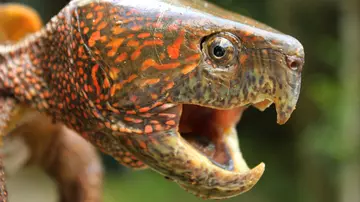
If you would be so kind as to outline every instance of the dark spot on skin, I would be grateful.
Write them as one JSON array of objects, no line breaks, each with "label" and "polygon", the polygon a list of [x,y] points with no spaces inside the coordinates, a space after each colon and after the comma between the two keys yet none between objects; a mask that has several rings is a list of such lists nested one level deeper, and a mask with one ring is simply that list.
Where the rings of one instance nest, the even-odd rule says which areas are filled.
[{"label": "dark spot on skin", "polygon": [[248,98],[248,90],[246,86],[243,88],[243,92],[244,100],[247,100]]},{"label": "dark spot on skin", "polygon": [[288,106],[287,109],[287,111],[290,111],[288,112],[292,111],[292,107],[290,106]]},{"label": "dark spot on skin", "polygon": [[174,91],[174,95],[180,95],[181,91],[180,93],[180,89],[175,89]]},{"label": "dark spot on skin", "polygon": [[256,77],[254,76],[252,76],[251,79],[251,84],[254,85],[255,85],[256,81]]},{"label": "dark spot on skin", "polygon": [[277,85],[277,83],[275,79],[276,78],[271,77],[268,79],[270,79],[273,85],[272,94],[275,94]]},{"label": "dark spot on skin", "polygon": [[264,76],[262,75],[259,80],[259,84],[262,86],[264,82]]}]

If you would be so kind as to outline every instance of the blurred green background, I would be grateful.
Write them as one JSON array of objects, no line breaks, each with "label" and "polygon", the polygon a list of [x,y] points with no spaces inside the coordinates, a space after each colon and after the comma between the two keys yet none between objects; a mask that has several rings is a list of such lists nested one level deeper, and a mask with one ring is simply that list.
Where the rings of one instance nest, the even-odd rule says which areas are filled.
[{"label": "blurred green background", "polygon": [[[301,41],[305,48],[306,56],[306,63],[304,69],[302,90],[297,109],[288,123],[283,126],[276,125],[276,114],[274,108],[262,113],[254,109],[247,110],[238,128],[242,150],[250,166],[254,166],[263,160],[267,165],[265,174],[258,184],[250,192],[226,201],[259,202],[303,201],[310,202],[360,202],[360,196],[360,112],[359,108],[360,44],[360,0],[224,0],[220,1],[210,0],[216,4],[225,8],[256,19],[295,37]],[[164,201],[183,202],[202,201],[184,191],[175,184],[166,180],[155,172],[149,171],[130,171],[116,164],[111,158],[104,156],[104,164],[106,165],[105,202],[124,201],[129,202]],[[67,0],[18,0],[9,2],[20,2],[30,5],[38,11],[46,22],[66,4]]]}]

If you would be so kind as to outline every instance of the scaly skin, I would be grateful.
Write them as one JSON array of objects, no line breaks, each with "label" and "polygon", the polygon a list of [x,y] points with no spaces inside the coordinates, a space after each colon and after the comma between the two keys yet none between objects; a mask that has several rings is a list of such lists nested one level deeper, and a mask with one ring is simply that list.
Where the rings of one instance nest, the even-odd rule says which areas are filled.
[{"label": "scaly skin", "polygon": [[[34,164],[38,166],[52,178],[58,186],[58,197],[61,202],[71,201],[76,202],[98,202],[102,201],[102,168],[100,160],[93,146],[86,141],[73,131],[60,124],[52,124],[50,120],[45,116],[32,109],[18,103],[13,98],[7,97],[5,98],[0,98],[0,110],[1,114],[0,125],[1,134],[4,147],[0,149],[1,158],[4,162],[7,177],[14,175],[18,170]],[[0,14],[2,17],[0,24],[0,43],[12,41],[17,41],[29,34],[40,30],[42,26],[41,20],[36,11],[26,6],[18,4],[5,4],[0,6]],[[0,201],[6,201],[7,196],[5,186],[4,174],[2,166],[1,175]]]},{"label": "scaly skin", "polygon": [[[78,132],[104,152],[112,156],[121,163],[136,168],[150,167],[200,197],[214,199],[230,198],[249,190],[256,184],[264,171],[264,164],[260,164],[256,167],[250,170],[241,156],[240,150],[233,142],[238,140],[235,127],[246,107],[251,104],[263,109],[275,102],[278,115],[278,123],[282,124],[286,122],[295,108],[299,96],[304,53],[302,45],[295,39],[250,19],[223,10],[201,1],[179,0],[175,1],[105,0],[74,0],[47,24],[43,30],[14,45],[0,47],[0,88],[5,96],[9,96],[52,117],[54,121],[61,121]],[[220,154],[228,153],[227,157],[207,156],[201,148],[197,148],[179,134],[184,135],[184,131],[195,133],[193,137],[204,136],[212,138]],[[182,113],[199,115],[206,120],[206,125],[193,127],[190,118],[182,117]],[[193,106],[196,111],[189,111]],[[225,149],[219,148],[225,145]]]}]

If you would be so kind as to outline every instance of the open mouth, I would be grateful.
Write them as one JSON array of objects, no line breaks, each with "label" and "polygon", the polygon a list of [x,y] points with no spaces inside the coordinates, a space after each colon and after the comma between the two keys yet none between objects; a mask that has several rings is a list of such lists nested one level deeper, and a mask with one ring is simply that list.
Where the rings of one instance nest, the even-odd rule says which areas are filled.
[{"label": "open mouth", "polygon": [[[193,105],[183,104],[182,114],[179,127],[179,131],[182,137],[191,145],[202,154],[208,158],[213,164],[223,169],[230,171],[248,170],[249,169],[245,161],[242,156],[239,145],[236,129],[236,125],[240,120],[242,114],[247,107],[240,107],[228,110],[220,110]],[[262,111],[269,107],[273,102],[266,100],[265,101],[252,105]]]}]

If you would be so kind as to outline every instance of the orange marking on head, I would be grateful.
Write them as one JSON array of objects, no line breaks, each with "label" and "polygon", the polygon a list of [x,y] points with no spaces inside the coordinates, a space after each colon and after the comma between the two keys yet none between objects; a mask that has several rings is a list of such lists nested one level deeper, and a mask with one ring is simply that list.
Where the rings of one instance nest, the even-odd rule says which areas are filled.
[{"label": "orange marking on head", "polygon": [[243,34],[243,36],[247,37],[253,34],[253,32],[248,31],[244,31]]},{"label": "orange marking on head", "polygon": [[132,110],[130,110],[125,112],[127,113],[125,114],[134,115],[136,114],[136,111]]},{"label": "orange marking on head", "polygon": [[99,12],[96,14],[98,14],[96,19],[93,21],[93,25],[97,25],[103,18],[104,14],[103,12]]},{"label": "orange marking on head", "polygon": [[117,51],[118,50],[114,49],[116,50],[112,49],[109,51],[108,50],[107,56],[112,57],[116,55]]},{"label": "orange marking on head", "polygon": [[139,134],[139,135],[143,134],[143,131],[139,129],[134,129],[133,128],[132,133]]},{"label": "orange marking on head", "polygon": [[118,12],[118,9],[116,7],[112,7],[114,8],[111,8],[110,13],[114,13]]},{"label": "orange marking on head", "polygon": [[165,59],[166,59],[166,54],[165,53],[161,53],[159,57],[161,61]]},{"label": "orange marking on head", "polygon": [[163,105],[163,103],[158,101],[154,103],[151,107],[152,108],[153,108]]},{"label": "orange marking on head", "polygon": [[94,10],[97,11],[104,9],[104,7],[100,5],[98,5],[94,7]]},{"label": "orange marking on head", "polygon": [[139,111],[141,113],[147,112],[152,108],[148,107],[143,107],[145,108],[140,108]]},{"label": "orange marking on head", "polygon": [[108,24],[106,21],[102,21],[97,27],[97,31],[98,29],[99,31],[105,28]]},{"label": "orange marking on head", "polygon": [[153,124],[159,124],[159,121],[155,120],[151,120],[150,123]]},{"label": "orange marking on head", "polygon": [[146,125],[144,130],[146,134],[152,133],[153,131],[153,129],[151,125]]},{"label": "orange marking on head", "polygon": [[108,103],[107,102],[107,106],[106,104],[108,110],[109,110],[116,113],[116,114],[120,114],[121,112],[117,109],[112,106]]},{"label": "orange marking on head", "polygon": [[153,39],[155,40],[150,40],[144,41],[144,46],[150,46],[159,45],[163,45],[163,40],[157,39]]},{"label": "orange marking on head", "polygon": [[180,62],[176,62],[172,63],[158,65],[155,65],[154,68],[156,68],[158,70],[163,70],[174,69],[180,66],[181,65]]},{"label": "orange marking on head", "polygon": [[106,45],[106,47],[111,47],[115,50],[117,50],[122,44],[124,40],[124,38],[117,38],[113,40]]},{"label": "orange marking on head", "polygon": [[143,122],[143,120],[139,119],[135,119],[131,117],[124,117],[124,120],[130,122],[138,124]]},{"label": "orange marking on head", "polygon": [[156,33],[153,35],[157,38],[163,38],[163,34],[161,33]]},{"label": "orange marking on head", "polygon": [[157,100],[158,99],[158,95],[153,93],[152,92],[151,97],[153,100]]},{"label": "orange marking on head", "polygon": [[248,55],[241,55],[240,58],[240,64],[244,64],[248,58]]},{"label": "orange marking on head", "polygon": [[88,33],[90,29],[88,28],[90,27],[86,27],[83,29],[83,33],[86,34]]},{"label": "orange marking on head", "polygon": [[180,27],[176,24],[172,24],[168,27],[168,31],[171,31],[169,32],[174,31],[178,31],[176,30]]},{"label": "orange marking on head", "polygon": [[150,67],[155,66],[157,63],[152,59],[147,59],[142,63],[141,70],[141,71],[145,71],[146,70]]},{"label": "orange marking on head", "polygon": [[131,56],[131,60],[133,60],[133,61],[137,59],[141,54],[141,50],[136,50]]},{"label": "orange marking on head", "polygon": [[97,80],[97,79],[96,75],[99,68],[99,65],[97,64],[93,66],[92,69],[91,73],[93,84],[95,87],[98,95],[99,94],[101,93],[101,89]]},{"label": "orange marking on head", "polygon": [[166,122],[166,125],[172,126],[176,125],[176,122],[174,120],[170,120]]},{"label": "orange marking on head", "polygon": [[116,84],[112,86],[110,90],[110,95],[113,96],[115,95],[116,91],[116,90],[121,89],[121,85],[119,88],[119,84]]},{"label": "orange marking on head", "polygon": [[116,26],[112,28],[112,32],[115,36],[116,35],[120,34],[126,30],[125,28],[118,26]]},{"label": "orange marking on head", "polygon": [[105,126],[108,128],[112,127],[111,126],[110,122],[105,122]]},{"label": "orange marking on head", "polygon": [[158,131],[162,131],[164,129],[160,124],[156,124],[158,125],[155,125],[155,130]]},{"label": "orange marking on head", "polygon": [[141,149],[146,150],[147,148],[147,146],[145,142],[141,141],[139,143],[140,148],[143,148]]},{"label": "orange marking on head", "polygon": [[75,63],[79,66],[83,66],[84,64],[84,62],[82,61],[78,61]]},{"label": "orange marking on head", "polygon": [[134,52],[131,56],[131,60],[136,60],[141,54],[142,49],[147,46],[163,45],[163,41],[161,40],[156,39],[154,40],[150,40],[144,41],[143,45],[142,45],[135,51]]},{"label": "orange marking on head", "polygon": [[200,60],[200,56],[201,58],[200,54],[195,54],[191,56],[190,56],[184,60],[187,62],[191,62],[195,61]]},{"label": "orange marking on head", "polygon": [[174,87],[175,83],[173,82],[168,83],[163,89],[162,92],[163,93],[168,90]]},{"label": "orange marking on head", "polygon": [[192,50],[193,50],[197,51],[198,49],[198,45],[195,43],[191,43],[187,45],[189,46],[188,47]]},{"label": "orange marking on head", "polygon": [[156,28],[163,28],[164,27],[164,23],[159,22],[161,21],[156,21],[158,22],[153,23],[153,27]]},{"label": "orange marking on head", "polygon": [[116,90],[120,90],[125,84],[130,82],[136,78],[137,78],[137,75],[133,74],[134,75],[129,76],[129,78],[123,81],[112,86],[110,90],[111,96],[114,96],[116,92]]},{"label": "orange marking on head", "polygon": [[124,120],[130,122],[132,122],[134,119],[130,117],[124,117]]},{"label": "orange marking on head", "polygon": [[140,35],[139,33],[137,37],[141,39],[147,38],[151,36],[151,34],[149,33],[140,33]]},{"label": "orange marking on head", "polygon": [[192,71],[197,67],[197,64],[190,64],[186,66],[180,71],[184,74],[187,74]]},{"label": "orange marking on head", "polygon": [[[138,97],[134,95],[133,95],[131,96],[130,97],[130,101],[134,103],[138,100]],[[136,108],[140,108],[141,107],[135,106]]]},{"label": "orange marking on head", "polygon": [[90,19],[93,18],[93,13],[89,13],[86,15],[86,19]]},{"label": "orange marking on head", "polygon": [[121,53],[115,60],[116,63],[119,63],[124,61],[128,58],[128,54],[125,52]]},{"label": "orange marking on head", "polygon": [[108,40],[108,37],[106,36],[102,36],[100,39],[101,42],[104,43]]},{"label": "orange marking on head", "polygon": [[162,117],[174,118],[177,116],[175,114],[165,113],[159,113],[158,115]]},{"label": "orange marking on head", "polygon": [[103,83],[103,88],[110,88],[110,82],[108,78],[106,76]]},{"label": "orange marking on head", "polygon": [[118,76],[118,74],[120,71],[120,69],[115,67],[111,67],[110,70],[109,74],[111,78],[111,79],[116,80],[117,80]]},{"label": "orange marking on head", "polygon": [[126,35],[128,36],[125,38],[130,39],[134,38],[135,34],[128,34],[130,35]]},{"label": "orange marking on head", "polygon": [[132,74],[127,80],[129,82],[130,82],[136,78],[137,78],[137,75],[136,74]]},{"label": "orange marking on head", "polygon": [[71,93],[71,96],[72,100],[75,100],[77,97],[75,93]]},{"label": "orange marking on head", "polygon": [[181,32],[180,32],[179,36],[174,42],[174,43],[168,46],[167,49],[168,54],[171,59],[178,59],[178,58],[180,54],[180,49],[182,42],[183,44],[184,38],[185,33],[183,31]]},{"label": "orange marking on head", "polygon": [[152,85],[160,82],[160,79],[156,78],[157,79],[153,78],[155,79],[148,79],[144,81],[141,85],[141,87],[143,87],[147,85]]},{"label": "orange marking on head", "polygon": [[84,74],[84,72],[83,68],[80,67],[79,70],[79,74],[82,75]]},{"label": "orange marking on head", "polygon": [[132,47],[138,47],[140,43],[139,41],[135,40],[129,40],[127,44],[127,46]]},{"label": "orange marking on head", "polygon": [[142,64],[141,71],[144,71],[151,67],[152,67],[158,70],[164,70],[173,69],[179,67],[181,64],[178,62],[170,63],[166,64],[162,64],[160,65],[156,63],[153,59],[146,59]]},{"label": "orange marking on head", "polygon": [[93,33],[90,37],[88,41],[88,45],[91,47],[93,47],[96,43],[96,41],[100,39],[101,36],[100,31],[97,31]]},{"label": "orange marking on head", "polygon": [[132,31],[137,31],[141,30],[142,26],[140,25],[136,25],[132,27],[131,28]]}]

